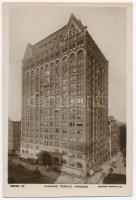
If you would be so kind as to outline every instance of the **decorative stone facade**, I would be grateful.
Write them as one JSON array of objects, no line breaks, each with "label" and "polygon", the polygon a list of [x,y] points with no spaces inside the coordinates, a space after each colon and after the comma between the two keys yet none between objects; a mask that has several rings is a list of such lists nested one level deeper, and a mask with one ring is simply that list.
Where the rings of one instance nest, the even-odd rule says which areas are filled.
[{"label": "decorative stone facade", "polygon": [[62,163],[63,167],[86,173],[88,169],[99,166],[107,160],[109,155],[108,136],[108,63],[107,61],[87,31],[87,27],[82,25],[81,21],[76,19],[72,14],[67,25],[34,45],[28,44],[22,63],[22,130],[20,156],[25,157],[37,158],[40,151],[53,152],[63,155],[58,163]]}]

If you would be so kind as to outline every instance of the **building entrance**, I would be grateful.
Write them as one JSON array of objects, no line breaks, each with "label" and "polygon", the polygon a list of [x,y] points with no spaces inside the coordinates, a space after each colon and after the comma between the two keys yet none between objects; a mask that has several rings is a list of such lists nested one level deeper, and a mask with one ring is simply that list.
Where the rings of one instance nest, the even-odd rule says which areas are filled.
[{"label": "building entrance", "polygon": [[43,165],[47,165],[51,166],[52,164],[52,159],[50,153],[46,152],[42,152],[40,156],[40,161]]}]

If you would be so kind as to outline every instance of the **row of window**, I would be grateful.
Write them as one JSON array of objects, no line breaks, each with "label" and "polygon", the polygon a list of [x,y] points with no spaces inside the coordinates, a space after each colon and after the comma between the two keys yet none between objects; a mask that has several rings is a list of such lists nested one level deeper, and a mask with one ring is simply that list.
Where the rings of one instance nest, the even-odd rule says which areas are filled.
[{"label": "row of window", "polygon": [[[80,62],[84,62],[79,60],[83,60],[83,50],[79,50],[77,53],[77,61]],[[67,61],[68,61],[67,57],[64,57],[62,61],[62,65],[63,64]],[[70,55],[69,59],[72,60],[73,59],[73,55],[74,54]],[[49,67],[48,63],[46,66],[45,64],[45,69],[49,69]],[[40,71],[39,67],[38,69],[37,67],[36,73],[39,73]],[[57,60],[56,62],[57,66],[55,67],[58,67],[59,61]],[[41,71],[45,70],[44,69],[43,65],[41,68]],[[54,69],[54,65],[53,62],[50,66],[52,66]],[[34,72],[34,70],[32,70],[31,73],[32,75]],[[28,77],[29,73],[28,71],[27,75]],[[47,72],[47,75],[50,75],[48,73],[50,72]],[[39,62],[39,60],[37,64],[38,66]],[[76,58],[75,56],[74,60]]]},{"label": "row of window", "polygon": [[[44,57],[42,56],[47,56],[43,59],[44,58],[38,59],[38,58],[38,54],[36,57],[38,60],[37,61],[36,63],[37,65],[42,64],[45,62],[49,62],[48,61],[59,57],[60,56],[60,52],[58,51],[57,51],[54,53],[53,53],[49,56],[46,55],[52,52],[57,48],[55,47],[56,48],[51,47],[50,49],[44,51],[41,56]],[[63,47],[63,52],[67,52],[68,50],[72,50],[73,49],[77,46],[78,47],[83,45],[83,40],[79,40],[79,41],[76,42],[78,43],[72,43],[68,46],[66,48],[66,45],[64,49]]]},{"label": "row of window", "polygon": [[[77,135],[83,135],[83,130],[82,129],[76,130],[78,131],[71,129],[69,131],[64,129],[62,131],[62,135],[68,135],[66,134],[72,135],[76,135],[77,132]],[[42,129],[44,133],[54,133],[55,134],[59,133],[59,128],[52,129],[44,128],[46,129]],[[26,136],[29,137],[29,135],[31,136],[35,135],[34,134],[34,132],[30,132],[30,134],[28,130],[28,132],[26,131],[25,133],[25,129],[23,129],[22,136],[28,135]],[[39,137],[39,135],[37,132],[36,135],[35,133],[36,137]],[[46,134],[42,134],[40,134],[45,136],[43,137],[47,137],[47,134],[45,135]],[[37,131],[41,130],[39,129],[41,128],[37,129]],[[72,123],[71,125],[73,125]]]}]

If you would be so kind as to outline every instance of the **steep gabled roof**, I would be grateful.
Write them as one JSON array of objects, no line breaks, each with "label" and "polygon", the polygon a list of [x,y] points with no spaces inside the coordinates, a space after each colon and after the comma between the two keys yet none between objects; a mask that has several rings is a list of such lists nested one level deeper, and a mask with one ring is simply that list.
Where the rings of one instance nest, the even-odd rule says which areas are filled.
[{"label": "steep gabled roof", "polygon": [[32,44],[28,43],[26,49],[25,54],[23,58],[23,61],[27,60],[32,58],[35,54],[34,48]]},{"label": "steep gabled roof", "polygon": [[57,35],[56,34],[60,36],[57,41],[58,43],[63,40],[64,40],[66,35],[67,35],[68,31],[70,31],[71,25],[73,25],[78,32],[79,32],[85,29],[86,27],[87,26],[83,26],[81,20],[79,20],[72,14],[69,19],[68,24],[63,27],[55,32],[51,34],[45,38],[41,40],[37,43],[33,45],[29,43],[27,45],[25,53],[23,60],[24,61],[30,59],[37,54],[38,54],[47,48],[43,45],[41,49],[41,44],[45,42],[46,44],[47,40],[51,40],[49,39],[55,36],[53,35]]},{"label": "steep gabled roof", "polygon": [[78,20],[72,13],[69,20],[69,21],[63,35],[63,39],[64,39],[69,29],[71,24],[73,23],[77,26],[80,31],[84,30],[86,27],[82,25],[82,24],[81,20]]}]

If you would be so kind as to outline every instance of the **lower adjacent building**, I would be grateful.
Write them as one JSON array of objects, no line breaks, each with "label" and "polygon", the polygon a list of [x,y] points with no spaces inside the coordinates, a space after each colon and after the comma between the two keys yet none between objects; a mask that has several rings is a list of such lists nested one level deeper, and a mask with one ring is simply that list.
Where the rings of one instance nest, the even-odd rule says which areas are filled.
[{"label": "lower adjacent building", "polygon": [[9,126],[8,131],[8,152],[11,153],[18,153],[20,152],[21,136],[21,121],[12,121],[9,117],[8,122],[8,128]]},{"label": "lower adjacent building", "polygon": [[120,149],[126,149],[126,124],[124,123],[119,122],[118,125],[119,125],[120,135]]},{"label": "lower adjacent building", "polygon": [[126,131],[127,131],[126,123],[123,123],[119,122],[118,126],[119,124],[120,134],[120,149],[124,157],[125,159],[126,157],[126,139],[127,135]]},{"label": "lower adjacent building", "polygon": [[109,134],[110,148],[111,156],[112,156],[120,150],[120,128],[117,121],[113,116],[109,116]]}]

